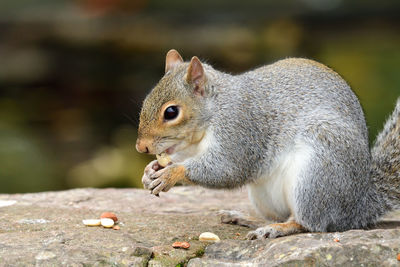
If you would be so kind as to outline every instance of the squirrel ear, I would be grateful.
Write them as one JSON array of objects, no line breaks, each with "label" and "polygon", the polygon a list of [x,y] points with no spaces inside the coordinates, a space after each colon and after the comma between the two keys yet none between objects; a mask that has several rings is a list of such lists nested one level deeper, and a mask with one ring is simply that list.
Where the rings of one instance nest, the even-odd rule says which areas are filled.
[{"label": "squirrel ear", "polygon": [[205,91],[204,86],[205,80],[205,76],[203,67],[199,59],[196,56],[192,57],[192,58],[188,68],[187,76],[186,77],[187,81],[189,84],[193,84],[195,87],[195,93],[201,96],[204,96]]},{"label": "squirrel ear", "polygon": [[174,49],[172,49],[168,51],[166,57],[165,72],[167,72],[183,62],[183,60],[179,53]]}]

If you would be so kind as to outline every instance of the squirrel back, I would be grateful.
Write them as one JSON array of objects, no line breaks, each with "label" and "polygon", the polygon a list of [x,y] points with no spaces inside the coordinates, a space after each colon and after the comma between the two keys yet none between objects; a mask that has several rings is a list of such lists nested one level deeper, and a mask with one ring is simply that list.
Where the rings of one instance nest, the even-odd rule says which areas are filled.
[{"label": "squirrel back", "polygon": [[232,188],[248,185],[250,199],[263,216],[283,220],[291,216],[303,227],[311,231],[335,231],[366,227],[376,222],[385,212],[399,207],[400,181],[399,163],[400,159],[399,135],[400,115],[400,101],[373,148],[371,157],[368,141],[368,133],[364,116],[360,103],[348,84],[334,71],[323,65],[308,59],[286,59],[236,76],[217,71],[211,66],[203,63],[196,57],[186,64],[174,49],[167,54],[165,75],[145,99],[141,113],[137,146],[139,151],[155,154],[166,153],[171,157],[172,164],[157,172],[151,177],[145,177],[145,186],[157,194],[164,189],[168,190],[176,181],[183,180],[211,188]]}]

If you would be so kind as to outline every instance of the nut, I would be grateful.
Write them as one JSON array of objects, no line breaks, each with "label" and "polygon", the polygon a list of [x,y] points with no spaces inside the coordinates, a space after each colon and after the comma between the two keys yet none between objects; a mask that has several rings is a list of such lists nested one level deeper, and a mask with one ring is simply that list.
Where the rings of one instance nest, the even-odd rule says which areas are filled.
[{"label": "nut", "polygon": [[176,248],[180,248],[187,249],[191,246],[190,245],[188,242],[174,242],[172,245],[172,247]]},{"label": "nut", "polygon": [[156,156],[158,163],[161,167],[166,167],[171,161],[171,160],[167,153],[163,152],[161,154],[157,154]]},{"label": "nut", "polygon": [[210,232],[205,232],[201,234],[200,233],[199,240],[202,241],[207,241],[216,242],[220,242],[220,238],[215,234]]},{"label": "nut", "polygon": [[114,226],[114,220],[109,218],[103,218],[99,221],[101,221],[101,224],[103,227],[110,228]]},{"label": "nut", "polygon": [[101,223],[100,219],[85,219],[87,220],[82,220],[82,223],[87,226],[99,226]]},{"label": "nut", "polygon": [[109,218],[111,219],[115,222],[119,221],[118,220],[117,216],[114,213],[110,212],[103,212],[100,217],[101,219],[104,218]]}]

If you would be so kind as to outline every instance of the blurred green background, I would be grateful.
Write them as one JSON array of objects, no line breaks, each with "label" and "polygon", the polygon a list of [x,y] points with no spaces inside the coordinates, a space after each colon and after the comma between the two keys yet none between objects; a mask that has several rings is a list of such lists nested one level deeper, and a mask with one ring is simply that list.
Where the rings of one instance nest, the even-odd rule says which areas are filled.
[{"label": "blurred green background", "polygon": [[0,193],[29,192],[91,186],[96,187],[141,187],[140,179],[145,165],[151,158],[138,154],[134,149],[138,116],[142,100],[163,74],[165,53],[172,48],[176,49],[188,60],[195,54],[219,69],[232,73],[239,73],[282,58],[296,56],[315,59],[335,69],[349,82],[359,97],[366,113],[371,142],[393,108],[396,99],[400,94],[400,0],[377,1],[363,0],[272,0],[268,1],[254,0],[187,1],[183,0],[77,0],[73,1],[53,0],[1,0],[0,5]]}]

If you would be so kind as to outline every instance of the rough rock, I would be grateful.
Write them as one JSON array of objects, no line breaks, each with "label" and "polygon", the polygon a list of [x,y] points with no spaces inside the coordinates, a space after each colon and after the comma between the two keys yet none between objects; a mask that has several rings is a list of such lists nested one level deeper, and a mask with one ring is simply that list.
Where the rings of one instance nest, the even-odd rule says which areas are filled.
[{"label": "rough rock", "polygon": [[[158,198],[141,189],[78,189],[66,191],[28,194],[0,195],[0,266],[61,266],[185,266],[295,266],[360,266],[365,265],[400,266],[397,256],[400,251],[400,212],[394,213],[385,218],[385,222],[370,230],[353,230],[341,233],[308,233],[264,241],[244,241],[248,228],[235,225],[220,224],[219,210],[239,210],[245,212],[251,209],[245,190],[233,191],[221,191],[204,189],[199,187],[175,187],[170,192],[163,194]],[[83,226],[82,219],[98,218],[103,211],[114,212],[118,217],[120,230]],[[216,233],[222,240],[218,243],[205,243],[198,240],[199,234],[206,231]],[[187,241],[191,245],[189,249],[176,249],[171,246],[176,241]]]}]

